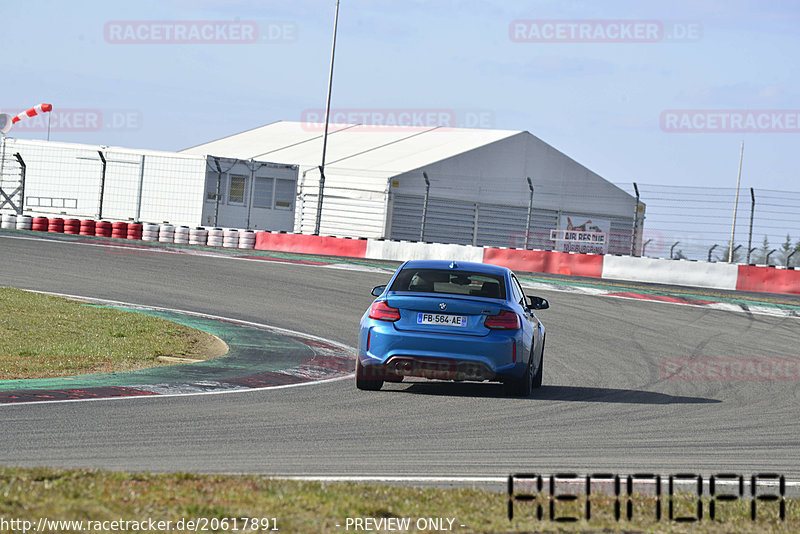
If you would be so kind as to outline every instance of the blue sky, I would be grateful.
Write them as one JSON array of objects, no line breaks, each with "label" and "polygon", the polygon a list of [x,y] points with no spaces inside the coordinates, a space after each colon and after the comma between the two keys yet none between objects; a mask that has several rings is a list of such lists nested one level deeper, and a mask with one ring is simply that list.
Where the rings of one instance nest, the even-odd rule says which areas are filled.
[{"label": "blue sky", "polygon": [[[484,127],[529,131],[614,183],[735,187],[740,142],[745,142],[742,184],[746,187],[798,191],[798,127],[792,132],[677,133],[663,131],[658,119],[665,110],[775,110],[797,114],[800,106],[796,51],[800,49],[800,6],[788,1],[521,1],[490,2],[446,0],[433,1],[341,0],[332,108],[366,110],[452,110],[459,120],[479,119]],[[80,132],[73,122],[50,133],[53,140],[167,150],[178,150],[278,120],[301,120],[304,112],[324,107],[335,0],[209,0],[141,1],[133,2],[2,2],[0,9],[4,23],[0,109],[11,114],[44,101],[57,109],[101,111],[103,126]],[[103,30],[113,21],[234,21],[252,22],[279,35],[274,42],[237,44],[153,44],[109,42]],[[653,42],[514,42],[508,32],[514,20],[555,21],[656,21],[668,28],[701,28],[698,38]],[[44,138],[47,133],[16,128],[9,135],[21,138]]]}]

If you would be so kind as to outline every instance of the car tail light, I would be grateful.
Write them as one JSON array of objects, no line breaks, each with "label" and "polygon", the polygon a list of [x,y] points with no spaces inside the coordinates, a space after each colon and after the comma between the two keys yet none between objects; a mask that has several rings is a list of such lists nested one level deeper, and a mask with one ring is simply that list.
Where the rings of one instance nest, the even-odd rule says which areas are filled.
[{"label": "car tail light", "polygon": [[368,318],[385,321],[396,321],[400,319],[400,313],[398,309],[391,307],[384,301],[376,301],[371,306]]},{"label": "car tail light", "polygon": [[520,328],[520,321],[518,315],[510,311],[504,310],[499,313],[500,314],[488,316],[485,321],[485,326],[491,329],[514,330]]}]

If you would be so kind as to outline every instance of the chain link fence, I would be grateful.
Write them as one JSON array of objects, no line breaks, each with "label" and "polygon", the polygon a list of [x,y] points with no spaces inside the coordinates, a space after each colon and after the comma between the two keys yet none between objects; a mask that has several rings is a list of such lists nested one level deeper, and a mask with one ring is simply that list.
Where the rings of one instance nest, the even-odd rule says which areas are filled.
[{"label": "chain link fence", "polygon": [[[644,256],[653,257],[728,262],[732,230],[734,231],[733,263],[800,267],[800,192],[760,189],[743,186],[740,190],[734,229],[734,207],[736,203],[736,188],[695,187],[638,184],[641,200],[647,204],[642,244]],[[630,193],[634,191],[633,184],[616,184]]]}]

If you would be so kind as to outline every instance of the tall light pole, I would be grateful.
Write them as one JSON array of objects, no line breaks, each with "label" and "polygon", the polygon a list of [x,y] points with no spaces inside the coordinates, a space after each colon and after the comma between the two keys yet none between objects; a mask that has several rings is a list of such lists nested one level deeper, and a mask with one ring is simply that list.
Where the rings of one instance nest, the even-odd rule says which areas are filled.
[{"label": "tall light pole", "polygon": [[744,145],[743,140],[741,143],[740,158],[738,170],[737,185],[736,190],[734,211],[731,235],[729,249],[728,263],[732,263],[734,251],[734,238],[738,205],[739,193],[741,176]]},{"label": "tall light pole", "polygon": [[336,3],[333,35],[327,95],[325,114],[325,120],[321,164],[319,168],[320,172],[320,177],[315,227],[314,235],[319,235],[320,229],[325,180],[324,170],[327,144],[330,106],[334,64],[336,39],[338,23],[339,0]]}]

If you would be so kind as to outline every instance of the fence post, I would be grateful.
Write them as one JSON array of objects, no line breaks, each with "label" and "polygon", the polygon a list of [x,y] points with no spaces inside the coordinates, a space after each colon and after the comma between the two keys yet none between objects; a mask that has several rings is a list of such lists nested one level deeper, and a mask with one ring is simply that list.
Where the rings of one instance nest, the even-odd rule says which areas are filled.
[{"label": "fence post", "polygon": [[135,218],[136,223],[140,222],[141,207],[144,176],[145,155],[142,153],[140,161],[140,169],[138,185],[137,192],[137,202]]},{"label": "fence post", "polygon": [[97,215],[97,220],[102,220],[102,214],[104,198],[104,192],[107,166],[107,162],[105,157],[102,151],[98,151],[98,153],[102,163],[102,168],[100,185],[99,196],[99,203]]},{"label": "fence post", "polygon": [[474,207],[474,217],[473,236],[473,240],[472,245],[477,246],[478,233],[479,217],[479,204],[475,202]]},{"label": "fence post", "polygon": [[319,235],[320,232],[322,211],[325,182],[324,168],[321,164],[319,167],[320,174],[318,196],[317,209],[316,214],[314,235]]},{"label": "fence post", "polygon": [[631,250],[630,255],[635,257],[636,241],[636,235],[638,223],[638,216],[640,196],[637,183],[633,182],[635,193],[635,204],[633,222],[632,232],[631,239]]},{"label": "fence post", "polygon": [[[256,165],[253,158],[251,158],[248,163],[248,165],[250,172],[249,190],[247,194],[247,202],[246,225],[246,229],[249,230],[250,228],[251,211],[253,203],[254,183],[255,177]],[[273,197],[273,206],[275,200]]]},{"label": "fence post", "polygon": [[530,192],[529,202],[527,212],[526,225],[524,247],[527,251],[529,244],[529,240],[530,228],[532,209],[534,194],[534,187],[531,178],[527,176],[527,180]]},{"label": "fence post", "polygon": [[751,196],[751,209],[749,230],[747,259],[746,263],[750,264],[751,251],[753,227],[754,214],[755,202],[754,190],[751,186],[750,190]]},{"label": "fence post", "polygon": [[419,241],[424,243],[424,233],[426,222],[427,213],[429,198],[430,182],[426,172],[423,170],[423,176],[426,186],[423,204],[422,217],[420,232],[420,237]]},{"label": "fence post", "polygon": [[0,131],[0,183],[2,183],[4,174],[5,153],[6,149],[6,134]]},{"label": "fence post", "polygon": [[25,190],[26,172],[26,165],[23,160],[20,153],[18,152],[14,154],[20,166],[21,170],[20,195],[20,201],[19,206],[17,210],[17,215],[22,215],[24,207],[25,198],[24,194]]},{"label": "fence post", "polygon": [[218,217],[219,207],[221,188],[221,184],[222,172],[218,157],[214,157],[215,164],[217,169],[217,178],[215,198],[214,225],[214,227],[218,227]]}]

